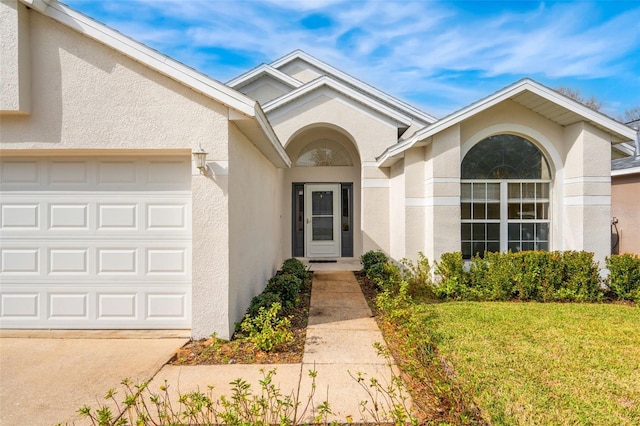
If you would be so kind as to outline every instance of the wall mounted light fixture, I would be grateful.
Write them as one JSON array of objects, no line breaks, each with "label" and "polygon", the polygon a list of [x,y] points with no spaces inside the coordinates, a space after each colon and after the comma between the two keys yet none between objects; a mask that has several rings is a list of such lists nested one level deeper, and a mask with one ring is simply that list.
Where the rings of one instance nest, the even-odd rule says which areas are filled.
[{"label": "wall mounted light fixture", "polygon": [[200,171],[202,175],[203,174],[206,173],[207,167],[206,161],[208,153],[208,152],[204,151],[202,147],[201,146],[197,148],[199,149],[193,150],[192,154],[197,167]]}]

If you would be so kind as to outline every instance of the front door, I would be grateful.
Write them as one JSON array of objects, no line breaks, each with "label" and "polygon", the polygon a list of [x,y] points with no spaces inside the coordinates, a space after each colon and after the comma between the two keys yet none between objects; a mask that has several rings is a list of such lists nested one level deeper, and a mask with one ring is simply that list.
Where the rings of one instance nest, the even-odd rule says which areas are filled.
[{"label": "front door", "polygon": [[308,258],[339,258],[341,254],[340,200],[341,190],[341,184],[305,184],[305,198],[304,202],[305,222],[305,253]]}]

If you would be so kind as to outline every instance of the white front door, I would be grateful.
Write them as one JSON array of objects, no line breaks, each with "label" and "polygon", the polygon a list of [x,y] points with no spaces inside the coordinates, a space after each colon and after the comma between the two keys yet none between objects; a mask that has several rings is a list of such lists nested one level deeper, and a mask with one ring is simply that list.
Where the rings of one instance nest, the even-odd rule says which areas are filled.
[{"label": "white front door", "polygon": [[340,196],[341,188],[340,184],[306,184],[305,189],[305,253],[307,258],[336,258],[341,256],[340,207]]}]

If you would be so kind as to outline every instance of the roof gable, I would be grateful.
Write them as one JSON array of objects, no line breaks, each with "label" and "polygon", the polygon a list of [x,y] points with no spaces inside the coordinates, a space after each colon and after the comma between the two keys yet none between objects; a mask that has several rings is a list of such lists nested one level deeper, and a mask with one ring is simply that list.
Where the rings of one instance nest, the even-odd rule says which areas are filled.
[{"label": "roof gable", "polygon": [[382,166],[389,166],[396,162],[404,151],[440,132],[488,109],[506,100],[511,100],[562,126],[567,126],[582,121],[586,121],[610,135],[613,143],[625,142],[634,139],[634,130],[605,115],[589,108],[582,104],[530,79],[523,79],[444,118],[418,131],[410,138],[396,145],[390,147],[378,158],[377,165]]},{"label": "roof gable", "polygon": [[314,72],[319,72],[328,77],[343,85],[361,93],[361,95],[374,99],[380,104],[385,106],[390,109],[395,109],[404,116],[411,117],[412,121],[425,125],[435,122],[436,118],[365,83],[325,63],[301,50],[296,50],[272,62],[270,66],[279,70],[286,69],[287,65],[295,63],[306,63]]},{"label": "roof gable", "polygon": [[249,136],[258,149],[278,167],[289,167],[291,162],[257,102],[241,93],[193,69],[82,14],[55,0],[19,0],[32,9],[74,30],[81,34],[97,41],[126,56],[230,108],[229,113],[229,120],[236,122],[241,131]]},{"label": "roof gable", "polygon": [[328,76],[322,76],[274,100],[263,105],[264,112],[269,114],[291,103],[302,99],[311,93],[322,89],[327,88],[355,101],[382,115],[387,117],[401,127],[406,128],[412,123],[412,118],[384,105],[376,100],[366,96],[344,84],[335,80]]},{"label": "roof gable", "polygon": [[268,76],[288,86],[292,89],[297,88],[304,84],[302,82],[271,66],[266,64],[262,64],[257,67],[227,82],[227,86],[231,87],[237,90],[241,89],[249,84],[262,78]]},{"label": "roof gable", "polygon": [[227,106],[247,115],[254,115],[254,107],[255,101],[215,80],[153,49],[122,34],[117,31],[82,14],[55,0],[19,0],[33,9],[67,26],[84,35],[100,42],[125,55],[193,89],[210,97]]}]

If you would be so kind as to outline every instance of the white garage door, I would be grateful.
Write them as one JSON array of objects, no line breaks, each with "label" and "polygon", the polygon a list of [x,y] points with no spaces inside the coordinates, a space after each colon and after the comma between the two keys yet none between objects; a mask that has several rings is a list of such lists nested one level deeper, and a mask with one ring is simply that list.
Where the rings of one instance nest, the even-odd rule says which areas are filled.
[{"label": "white garage door", "polygon": [[189,157],[153,157],[144,159],[127,157],[53,158],[3,158],[0,164],[0,252],[0,325],[4,328],[101,329],[123,328],[128,329],[189,328],[191,321],[191,163]]}]

